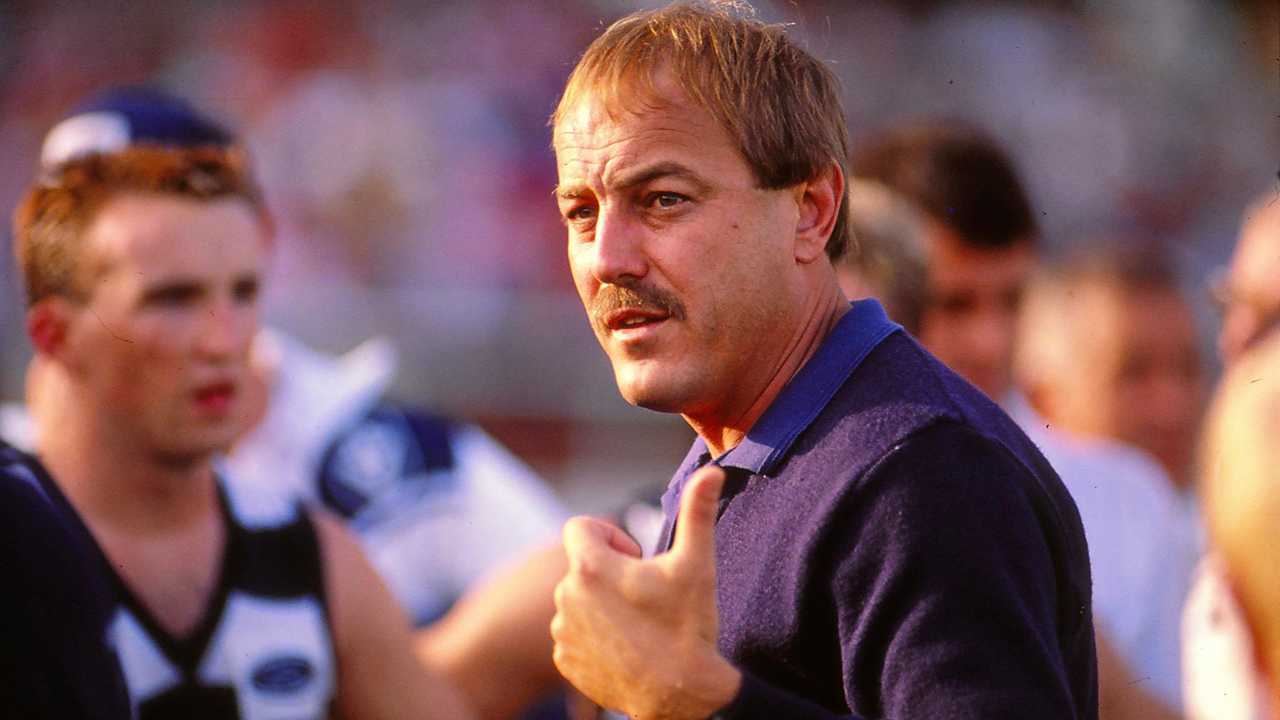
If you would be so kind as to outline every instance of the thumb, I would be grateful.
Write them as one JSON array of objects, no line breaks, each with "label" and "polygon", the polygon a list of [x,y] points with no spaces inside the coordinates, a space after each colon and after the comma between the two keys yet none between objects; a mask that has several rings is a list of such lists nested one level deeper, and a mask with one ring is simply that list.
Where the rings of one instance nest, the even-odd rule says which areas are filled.
[{"label": "thumb", "polygon": [[684,489],[678,514],[674,540],[671,550],[673,557],[714,562],[714,530],[717,506],[725,480],[725,474],[722,468],[709,464],[694,474]]}]

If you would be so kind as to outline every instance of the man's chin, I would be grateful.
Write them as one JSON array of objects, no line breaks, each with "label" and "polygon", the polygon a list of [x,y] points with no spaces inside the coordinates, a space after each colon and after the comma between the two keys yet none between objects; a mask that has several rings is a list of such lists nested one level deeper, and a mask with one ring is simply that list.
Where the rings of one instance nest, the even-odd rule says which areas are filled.
[{"label": "man's chin", "polygon": [[211,461],[215,456],[228,453],[238,436],[235,426],[225,427],[204,427],[171,440],[160,454],[166,457],[174,464],[188,465]]},{"label": "man's chin", "polygon": [[671,413],[680,413],[683,395],[671,380],[669,372],[665,373],[656,368],[649,368],[639,373],[620,368],[616,373],[615,377],[620,394],[629,404],[658,412]]},{"label": "man's chin", "polygon": [[657,412],[675,414],[681,413],[680,404],[660,398],[642,398],[634,400],[624,397],[630,404],[645,409]]}]

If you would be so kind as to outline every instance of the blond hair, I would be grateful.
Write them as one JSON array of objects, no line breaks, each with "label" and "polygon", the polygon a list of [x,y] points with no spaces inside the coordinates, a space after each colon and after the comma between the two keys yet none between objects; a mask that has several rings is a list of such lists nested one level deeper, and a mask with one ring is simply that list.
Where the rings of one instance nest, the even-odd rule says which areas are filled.
[{"label": "blond hair", "polygon": [[[834,164],[846,172],[848,152],[847,132],[836,79],[828,68],[788,38],[781,25],[763,23],[746,3],[723,1],[717,2],[680,2],[658,10],[637,12],[614,23],[590,45],[574,69],[550,122],[554,129],[588,92],[596,94],[607,114],[616,119],[620,113],[650,109],[660,100],[657,77],[668,72],[692,102],[709,112],[733,138],[761,188],[780,189],[818,178]],[[825,250],[833,261],[844,253],[848,240],[847,208],[842,197],[835,225]]]},{"label": "blond hair", "polygon": [[1201,459],[1205,516],[1211,540],[1224,559],[1230,583],[1244,611],[1263,670],[1271,680],[1273,692],[1280,681],[1280,333],[1274,333],[1261,344],[1248,352],[1231,368],[1219,388],[1210,413]]}]

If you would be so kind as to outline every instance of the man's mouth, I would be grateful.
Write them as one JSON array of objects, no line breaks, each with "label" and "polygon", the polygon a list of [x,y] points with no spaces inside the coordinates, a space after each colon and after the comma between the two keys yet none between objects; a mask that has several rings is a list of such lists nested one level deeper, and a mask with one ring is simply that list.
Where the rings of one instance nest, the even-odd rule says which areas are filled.
[{"label": "man's mouth", "polygon": [[235,384],[229,381],[222,381],[207,384],[198,388],[194,394],[197,405],[203,410],[216,413],[226,412],[235,396],[237,388]]},{"label": "man's mouth", "polygon": [[657,325],[669,319],[669,313],[656,309],[626,308],[608,312],[603,319],[604,327],[611,333],[625,333]]},{"label": "man's mouth", "polygon": [[629,343],[640,342],[656,332],[669,320],[684,320],[684,307],[674,293],[660,288],[630,284],[619,285],[605,284],[591,300],[589,308],[592,324],[602,339],[609,337]]}]

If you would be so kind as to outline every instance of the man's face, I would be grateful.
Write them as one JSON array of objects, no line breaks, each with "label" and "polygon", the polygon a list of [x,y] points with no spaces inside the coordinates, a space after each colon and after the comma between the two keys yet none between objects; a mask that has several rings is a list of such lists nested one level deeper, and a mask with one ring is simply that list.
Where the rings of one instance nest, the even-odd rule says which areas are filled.
[{"label": "man's face", "polygon": [[103,207],[89,228],[79,264],[90,292],[85,302],[70,304],[66,358],[83,389],[79,402],[94,403],[98,414],[141,452],[170,461],[202,456],[226,446],[241,427],[249,345],[258,323],[257,292],[265,251],[261,226],[247,203],[233,199],[205,202],[171,196],[134,194],[117,197]]},{"label": "man's face", "polygon": [[929,222],[927,234],[928,269],[927,274],[928,299],[921,315],[919,339],[933,354],[996,401],[1003,401],[1010,385],[1018,313],[1023,295],[1033,267],[1034,249],[1029,241],[998,249],[979,248],[966,243],[952,230],[936,222]]},{"label": "man's face", "polygon": [[756,399],[739,397],[747,388],[758,392],[779,365],[787,339],[777,328],[795,327],[797,286],[793,245],[799,210],[792,190],[759,190],[753,173],[724,129],[705,111],[689,102],[670,81],[658,83],[663,100],[638,114],[624,113],[612,120],[589,93],[554,131],[559,179],[557,198],[568,229],[568,254],[574,281],[599,341],[612,362],[620,392],[629,402],[656,410],[714,417]]},{"label": "man's face", "polygon": [[1233,257],[1225,287],[1219,289],[1224,302],[1223,324],[1219,338],[1219,349],[1226,363],[1232,363],[1251,345],[1273,328],[1280,326],[1280,200],[1272,205],[1264,205],[1262,209],[1245,223]]},{"label": "man's face", "polygon": [[1088,319],[1088,327],[1080,327],[1073,340],[1077,361],[1057,391],[1066,413],[1059,420],[1068,430],[1122,441],[1151,452],[1176,482],[1185,482],[1189,477],[1204,400],[1204,371],[1194,316],[1180,294],[1174,289],[1122,289],[1093,285],[1084,287],[1074,298]]}]

